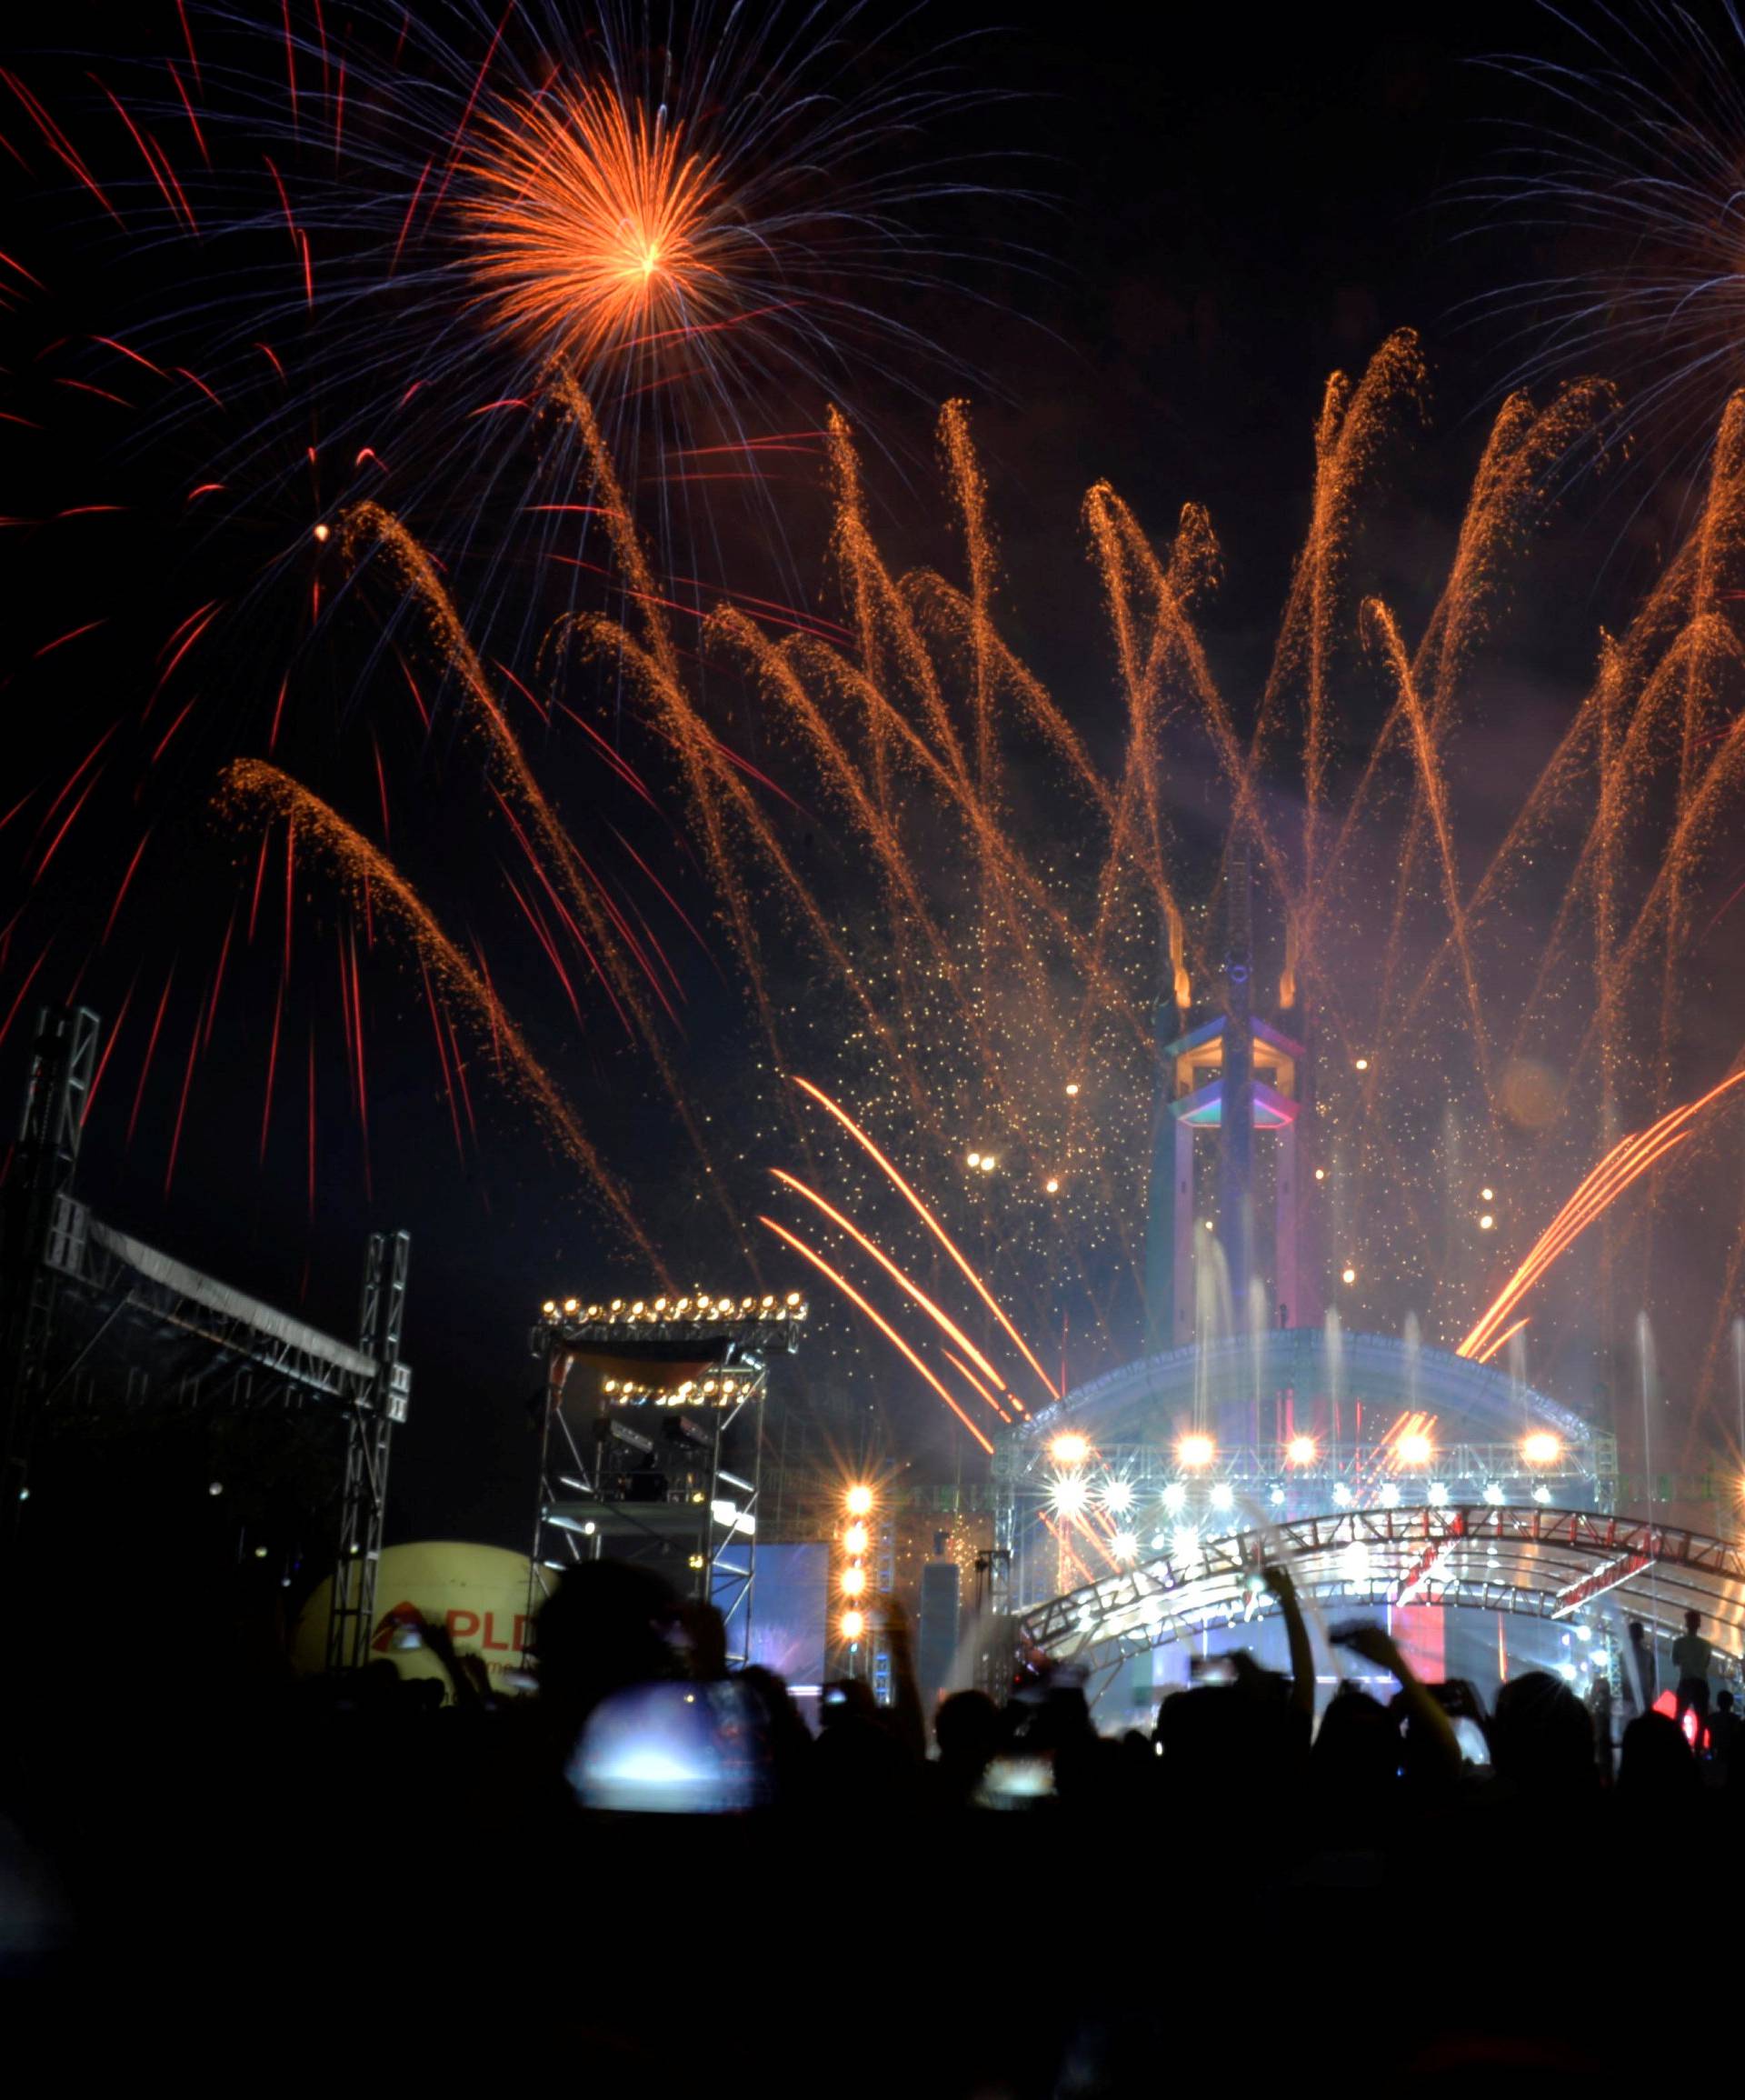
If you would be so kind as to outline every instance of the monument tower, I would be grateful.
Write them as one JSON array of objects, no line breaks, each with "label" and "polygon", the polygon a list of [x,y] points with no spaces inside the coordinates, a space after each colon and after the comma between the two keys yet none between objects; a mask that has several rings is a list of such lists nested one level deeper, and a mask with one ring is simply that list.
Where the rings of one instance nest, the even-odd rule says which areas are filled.
[{"label": "monument tower", "polygon": [[[1251,876],[1247,846],[1239,843],[1230,853],[1218,1006],[1208,1017],[1159,1046],[1146,1255],[1148,1341],[1152,1353],[1215,1338],[1214,1323],[1240,1332],[1247,1325],[1251,1281],[1258,1276],[1266,1290],[1267,1325],[1313,1325],[1321,1316],[1312,1263],[1306,1256],[1301,1182],[1308,1171],[1309,1055],[1303,1045],[1254,1011]],[[1272,1230],[1256,1235],[1255,1133],[1270,1138],[1273,1153]],[[1197,1272],[1214,1246],[1222,1253],[1229,1286],[1227,1312],[1212,1313],[1222,1295],[1198,1288]],[[1200,1167],[1204,1148],[1216,1150],[1216,1219],[1199,1216]],[[1170,1007],[1159,1003],[1160,1037]]]}]

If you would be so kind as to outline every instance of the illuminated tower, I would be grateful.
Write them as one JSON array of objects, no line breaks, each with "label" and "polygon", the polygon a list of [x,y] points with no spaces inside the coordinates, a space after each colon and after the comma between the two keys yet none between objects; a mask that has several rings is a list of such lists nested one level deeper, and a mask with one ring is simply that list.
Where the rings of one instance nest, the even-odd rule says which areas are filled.
[{"label": "illuminated tower", "polygon": [[[1231,853],[1219,1007],[1210,1017],[1160,1047],[1147,1239],[1147,1298],[1150,1348],[1158,1351],[1215,1336],[1196,1332],[1195,1266],[1210,1236],[1196,1215],[1198,1179],[1197,1133],[1207,1133],[1216,1148],[1216,1236],[1230,1280],[1230,1321],[1238,1331],[1246,1325],[1251,1277],[1260,1275],[1268,1287],[1269,1324],[1293,1326],[1314,1324],[1321,1311],[1304,1247],[1299,1180],[1309,1168],[1298,1124],[1308,1097],[1308,1056],[1304,1046],[1254,1013],[1250,863],[1245,846]],[[1254,1133],[1267,1133],[1273,1142],[1272,1232],[1257,1235]]]}]

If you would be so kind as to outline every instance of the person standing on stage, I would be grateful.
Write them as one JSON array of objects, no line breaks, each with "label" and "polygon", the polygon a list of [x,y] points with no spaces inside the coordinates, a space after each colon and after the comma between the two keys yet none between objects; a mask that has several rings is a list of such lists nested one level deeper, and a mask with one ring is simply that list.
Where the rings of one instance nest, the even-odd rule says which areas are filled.
[{"label": "person standing on stage", "polygon": [[1694,1710],[1697,1716],[1697,1748],[1700,1755],[1702,1736],[1708,1717],[1710,1692],[1709,1677],[1712,1658],[1712,1645],[1700,1635],[1701,1616],[1692,1608],[1685,1613],[1686,1633],[1673,1644],[1671,1655],[1677,1679],[1677,1723],[1682,1730],[1686,1710]]}]

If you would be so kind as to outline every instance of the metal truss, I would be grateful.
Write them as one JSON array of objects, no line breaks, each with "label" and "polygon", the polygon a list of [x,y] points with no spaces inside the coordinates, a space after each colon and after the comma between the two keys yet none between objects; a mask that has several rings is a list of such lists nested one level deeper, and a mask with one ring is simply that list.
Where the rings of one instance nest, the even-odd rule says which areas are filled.
[{"label": "metal truss", "polygon": [[1714,1635],[1718,1668],[1737,1677],[1745,1656],[1745,1550],[1739,1544],[1652,1522],[1588,1510],[1471,1504],[1393,1510],[1361,1508],[1293,1519],[1209,1540],[1181,1555],[1161,1554],[1050,1600],[1016,1621],[1022,1650],[1094,1669],[1210,1628],[1252,1621],[1277,1610],[1260,1576],[1266,1563],[1289,1566],[1299,1594],[1317,1601],[1377,1608],[1403,1602],[1565,1620],[1601,1595],[1631,1584],[1628,1611],[1658,1633],[1680,1632],[1686,1609],[1698,1609]]},{"label": "metal truss", "polygon": [[[533,1353],[543,1361],[542,1449],[526,1625],[563,1567],[612,1551],[673,1562],[681,1554],[692,1595],[714,1605],[723,1617],[730,1667],[749,1662],[763,1460],[763,1409],[770,1354],[796,1350],[806,1307],[797,1294],[786,1301],[711,1301],[723,1309],[714,1316],[659,1317],[653,1304],[618,1314],[608,1308],[549,1308],[531,1336]],[[627,1362],[647,1368],[633,1400],[605,1389],[585,1394],[574,1374],[585,1366],[621,1373]],[[659,1455],[673,1474],[662,1501],[631,1500],[626,1475]],[[716,1375],[706,1380],[662,1376],[662,1365],[673,1373],[704,1365]]]},{"label": "metal truss", "polygon": [[[1381,1441],[1317,1444],[1312,1460],[1292,1460],[1291,1444],[1249,1444],[1216,1447],[1203,1465],[1185,1465],[1175,1450],[1152,1442],[1098,1445],[1086,1473],[1129,1481],[1137,1488],[1179,1482],[1191,1489],[1222,1483],[1250,1492],[1279,1486],[1294,1495],[1341,1483],[1370,1491],[1385,1479],[1421,1495],[1431,1480],[1447,1485],[1451,1493],[1491,1483],[1589,1483],[1604,1493],[1615,1488],[1618,1474],[1616,1442],[1610,1435],[1589,1432],[1580,1439],[1562,1441],[1557,1458],[1550,1463],[1528,1463],[1518,1442],[1465,1440],[1437,1445],[1426,1460],[1406,1464]],[[1059,1471],[1038,1448],[1008,1469],[1015,1489],[1052,1484]]]},{"label": "metal truss", "polygon": [[373,1235],[368,1245],[359,1346],[345,1344],[96,1219],[71,1191],[100,1030],[94,1013],[44,1011],[40,1017],[15,1179],[5,1219],[4,1308],[0,1310],[7,1406],[7,1498],[13,1518],[27,1492],[26,1457],[37,1421],[117,1402],[133,1412],[249,1412],[314,1408],[344,1419],[344,1445],[328,1662],[356,1665],[367,1659],[392,1429],[407,1417],[412,1372],[399,1360],[409,1249],[407,1235]]}]

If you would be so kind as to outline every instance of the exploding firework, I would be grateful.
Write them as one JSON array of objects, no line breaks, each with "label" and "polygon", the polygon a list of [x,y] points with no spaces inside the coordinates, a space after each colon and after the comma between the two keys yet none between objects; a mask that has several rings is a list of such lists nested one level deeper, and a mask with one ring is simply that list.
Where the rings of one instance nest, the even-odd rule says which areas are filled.
[{"label": "exploding firework", "polygon": [[1621,384],[1623,417],[1645,439],[1633,465],[1643,477],[1682,476],[1700,463],[1728,397],[1745,376],[1745,228],[1739,174],[1745,149],[1745,32],[1730,6],[1707,25],[1688,8],[1651,3],[1625,15],[1601,9],[1585,20],[1547,6],[1547,25],[1567,42],[1554,55],[1511,55],[1491,63],[1525,89],[1529,110],[1506,134],[1495,170],[1466,188],[1462,198],[1484,222],[1532,235],[1549,254],[1532,280],[1507,285],[1475,302],[1477,312],[1509,325],[1519,384],[1536,385],[1578,371],[1602,370]]}]

